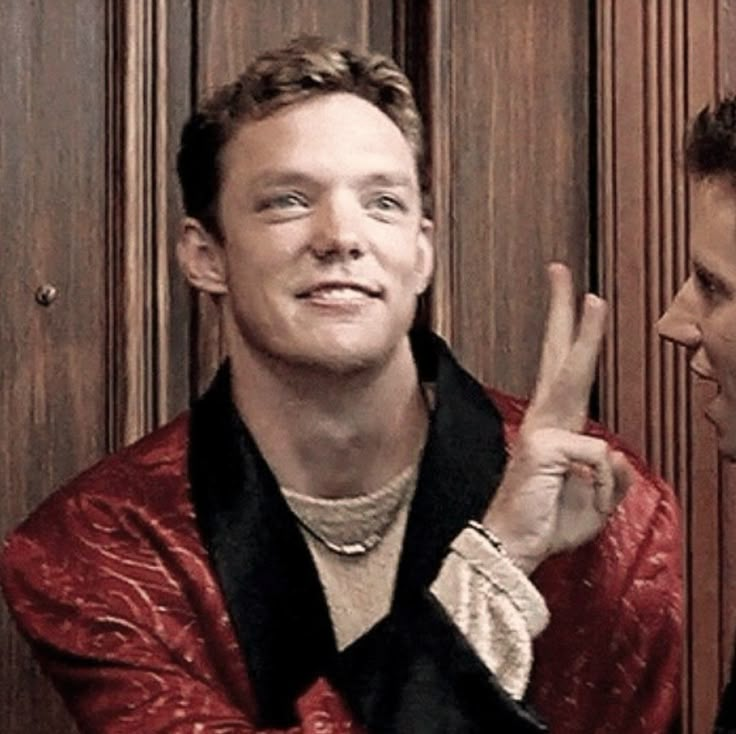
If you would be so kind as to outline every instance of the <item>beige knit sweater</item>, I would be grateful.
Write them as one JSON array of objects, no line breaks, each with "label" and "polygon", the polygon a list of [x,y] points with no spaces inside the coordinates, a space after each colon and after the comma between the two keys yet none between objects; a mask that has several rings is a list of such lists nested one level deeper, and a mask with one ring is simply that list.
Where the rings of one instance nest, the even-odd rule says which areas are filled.
[{"label": "beige knit sweater", "polygon": [[[282,487],[285,499],[299,523],[319,574],[332,620],[339,649],[343,649],[389,613],[409,507],[416,487],[417,466],[410,466],[376,492],[355,497],[335,499],[313,498]],[[512,697],[520,700],[527,686],[532,663],[532,640],[547,625],[548,613],[544,600],[525,574],[510,561],[477,523],[471,523],[455,540],[431,589],[489,669]]]}]

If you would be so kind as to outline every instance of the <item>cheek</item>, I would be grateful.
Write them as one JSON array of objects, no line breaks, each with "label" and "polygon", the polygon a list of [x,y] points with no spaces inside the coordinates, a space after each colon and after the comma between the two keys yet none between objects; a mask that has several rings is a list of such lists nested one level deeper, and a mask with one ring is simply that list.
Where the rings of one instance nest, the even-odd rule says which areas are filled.
[{"label": "cheek", "polygon": [[418,244],[418,237],[412,229],[393,233],[393,236],[384,236],[381,240],[381,245],[377,252],[377,258],[384,269],[388,272],[393,274],[404,282],[414,282],[418,273],[422,271],[423,252]]},{"label": "cheek", "polygon": [[294,237],[289,235],[277,237],[271,232],[260,232],[256,230],[248,239],[233,243],[229,265],[231,276],[241,282],[246,281],[257,285],[264,281],[269,281],[282,276],[293,259],[293,247],[289,247]]}]

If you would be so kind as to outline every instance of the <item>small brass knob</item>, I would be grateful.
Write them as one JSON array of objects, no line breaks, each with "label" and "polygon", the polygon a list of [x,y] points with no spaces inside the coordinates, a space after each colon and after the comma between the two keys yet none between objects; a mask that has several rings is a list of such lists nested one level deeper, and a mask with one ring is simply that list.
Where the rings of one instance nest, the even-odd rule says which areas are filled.
[{"label": "small brass knob", "polygon": [[54,285],[46,283],[48,284],[41,285],[35,292],[35,298],[38,304],[48,308],[58,297],[58,290]]}]

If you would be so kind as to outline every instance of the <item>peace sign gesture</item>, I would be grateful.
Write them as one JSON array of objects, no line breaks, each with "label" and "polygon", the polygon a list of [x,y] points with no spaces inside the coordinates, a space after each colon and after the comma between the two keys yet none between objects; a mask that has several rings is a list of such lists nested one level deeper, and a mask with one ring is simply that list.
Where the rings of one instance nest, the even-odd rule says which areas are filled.
[{"label": "peace sign gesture", "polygon": [[604,440],[581,434],[587,415],[588,401],[604,331],[607,307],[603,300],[592,294],[586,294],[581,318],[576,328],[572,276],[566,266],[554,262],[548,269],[551,291],[548,318],[535,394],[525,416],[502,482],[484,518],[484,525],[498,537],[514,561],[528,574],[545,558],[562,550],[573,548],[591,539],[599,532],[633,481],[633,471],[621,452],[611,451]]}]

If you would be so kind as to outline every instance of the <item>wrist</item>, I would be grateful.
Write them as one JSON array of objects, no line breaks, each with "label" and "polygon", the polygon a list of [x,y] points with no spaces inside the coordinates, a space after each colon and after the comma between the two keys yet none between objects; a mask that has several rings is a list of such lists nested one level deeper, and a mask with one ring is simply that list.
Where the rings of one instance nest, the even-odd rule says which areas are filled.
[{"label": "wrist", "polygon": [[500,552],[506,556],[521,570],[528,576],[535,570],[545,557],[543,553],[537,548],[538,544],[535,540],[525,542],[523,534],[507,529],[506,525],[497,518],[493,517],[489,511],[482,523],[476,522],[471,523],[472,527],[483,533],[492,545]]}]

